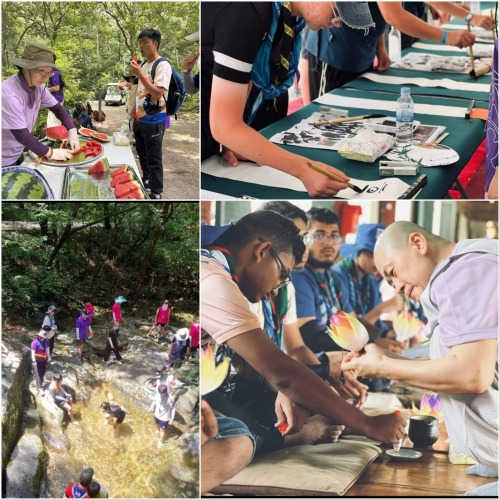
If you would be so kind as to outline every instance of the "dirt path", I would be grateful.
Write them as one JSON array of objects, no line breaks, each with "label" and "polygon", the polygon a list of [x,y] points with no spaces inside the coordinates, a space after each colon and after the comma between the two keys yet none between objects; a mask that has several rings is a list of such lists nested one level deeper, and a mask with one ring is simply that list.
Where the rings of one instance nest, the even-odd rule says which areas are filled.
[{"label": "dirt path", "polygon": [[[177,120],[172,119],[170,128],[165,131],[163,142],[163,172],[164,184],[163,199],[199,200],[199,117],[197,113],[187,111],[181,108]],[[93,121],[97,131],[110,135],[114,132],[119,131],[122,124],[127,122],[127,117],[124,105],[120,106],[107,106],[103,104],[102,109],[106,116],[105,122]],[[97,101],[89,101],[94,110],[98,109]],[[140,170],[139,160],[134,146],[132,145],[137,164]]]}]

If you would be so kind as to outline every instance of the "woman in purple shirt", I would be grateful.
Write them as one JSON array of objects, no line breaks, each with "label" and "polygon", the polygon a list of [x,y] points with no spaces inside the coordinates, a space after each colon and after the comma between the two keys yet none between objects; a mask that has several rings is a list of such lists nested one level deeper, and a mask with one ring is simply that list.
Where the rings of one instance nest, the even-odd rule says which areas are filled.
[{"label": "woman in purple shirt", "polygon": [[[66,160],[72,158],[72,152],[79,149],[79,142],[75,126],[66,111],[46,89],[44,83],[55,68],[53,52],[41,44],[28,44],[24,49],[23,56],[12,61],[20,71],[2,83],[2,166],[20,165],[23,161],[23,155],[24,147],[32,151],[40,157],[44,156],[52,160]],[[37,140],[31,132],[39,111],[42,107],[49,108],[62,123],[69,133],[68,140],[72,151],[64,149],[53,149]]]},{"label": "woman in purple shirt", "polygon": [[[63,90],[66,86],[60,70],[58,68],[54,68],[54,70],[49,78],[49,80],[46,88],[56,100],[56,101],[62,105],[64,101],[64,92]],[[52,111],[49,110],[47,118],[47,127],[60,126],[61,122]],[[53,54],[55,63],[57,58],[55,54]]]}]

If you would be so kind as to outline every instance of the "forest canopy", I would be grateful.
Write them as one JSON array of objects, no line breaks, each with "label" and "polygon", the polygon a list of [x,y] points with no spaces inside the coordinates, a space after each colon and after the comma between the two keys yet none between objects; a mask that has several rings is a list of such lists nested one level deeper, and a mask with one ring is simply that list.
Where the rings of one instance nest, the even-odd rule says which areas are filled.
[{"label": "forest canopy", "polygon": [[[108,83],[122,81],[122,74],[128,74],[128,66],[134,54],[141,60],[138,41],[138,34],[146,28],[156,28],[162,35],[159,51],[160,55],[167,58],[177,70],[181,70],[182,60],[187,54],[199,52],[198,43],[185,40],[186,36],[199,31],[199,2],[31,2],[3,1],[2,6],[2,81],[18,71],[10,61],[22,55],[25,44],[40,43],[50,47],[57,56],[57,64],[68,86],[65,90],[65,102],[71,106],[76,102],[97,99],[98,88],[105,89]],[[184,105],[197,106],[198,98],[195,94]]]},{"label": "forest canopy", "polygon": [[138,314],[154,311],[167,297],[176,310],[196,315],[198,311],[199,213],[198,203],[67,203],[63,202],[41,203],[3,202],[2,207],[2,276],[3,280],[2,303],[3,321],[36,323],[50,303],[62,308],[59,318],[76,317],[85,297],[89,297],[94,305],[110,308],[115,297],[121,295],[126,296],[130,312],[136,307]]}]

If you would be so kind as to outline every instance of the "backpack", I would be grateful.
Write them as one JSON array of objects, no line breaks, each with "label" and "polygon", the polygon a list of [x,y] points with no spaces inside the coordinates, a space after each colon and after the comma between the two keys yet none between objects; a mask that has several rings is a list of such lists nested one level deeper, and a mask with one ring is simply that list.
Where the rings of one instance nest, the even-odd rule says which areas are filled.
[{"label": "backpack", "polygon": [[[183,85],[183,78],[175,69],[166,58],[160,57],[153,64],[151,71],[151,78],[154,83],[154,81],[156,68],[160,62],[166,61],[170,63],[172,73],[169,85],[166,103],[166,114],[169,116],[174,116],[177,121],[177,112],[186,98],[186,91]],[[155,104],[156,110],[150,105],[151,111],[154,111],[150,114],[156,114],[163,108]],[[146,108],[147,105],[145,101],[144,109],[148,112]],[[143,66],[147,61],[140,65]]]}]

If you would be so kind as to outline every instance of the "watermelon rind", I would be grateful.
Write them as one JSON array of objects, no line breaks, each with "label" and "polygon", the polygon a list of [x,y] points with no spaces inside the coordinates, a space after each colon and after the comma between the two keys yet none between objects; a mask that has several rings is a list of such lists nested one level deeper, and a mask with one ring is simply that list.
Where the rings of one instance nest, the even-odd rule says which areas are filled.
[{"label": "watermelon rind", "polygon": [[23,166],[2,167],[2,199],[6,200],[11,199],[21,200],[25,199],[29,200],[42,199],[55,199],[53,191],[42,174],[36,170]]},{"label": "watermelon rind", "polygon": [[[105,172],[109,171],[110,166],[109,162],[106,158],[102,158],[102,159],[98,161],[90,167],[87,173],[90,174],[96,173]],[[103,170],[100,169],[92,170],[93,169],[98,166],[98,165],[103,167]]]},{"label": "watermelon rind", "polygon": [[47,138],[52,141],[63,140],[67,140],[69,135],[67,129],[62,125],[58,125],[60,126],[51,127],[47,127],[45,131]]},{"label": "watermelon rind", "polygon": [[86,137],[90,137],[92,132],[94,132],[92,129],[81,127],[78,131],[79,134]]},{"label": "watermelon rind", "polygon": [[99,132],[91,131],[93,132],[89,135],[93,138],[101,142],[109,142],[111,139],[111,137],[106,134],[102,133],[97,133]]}]

